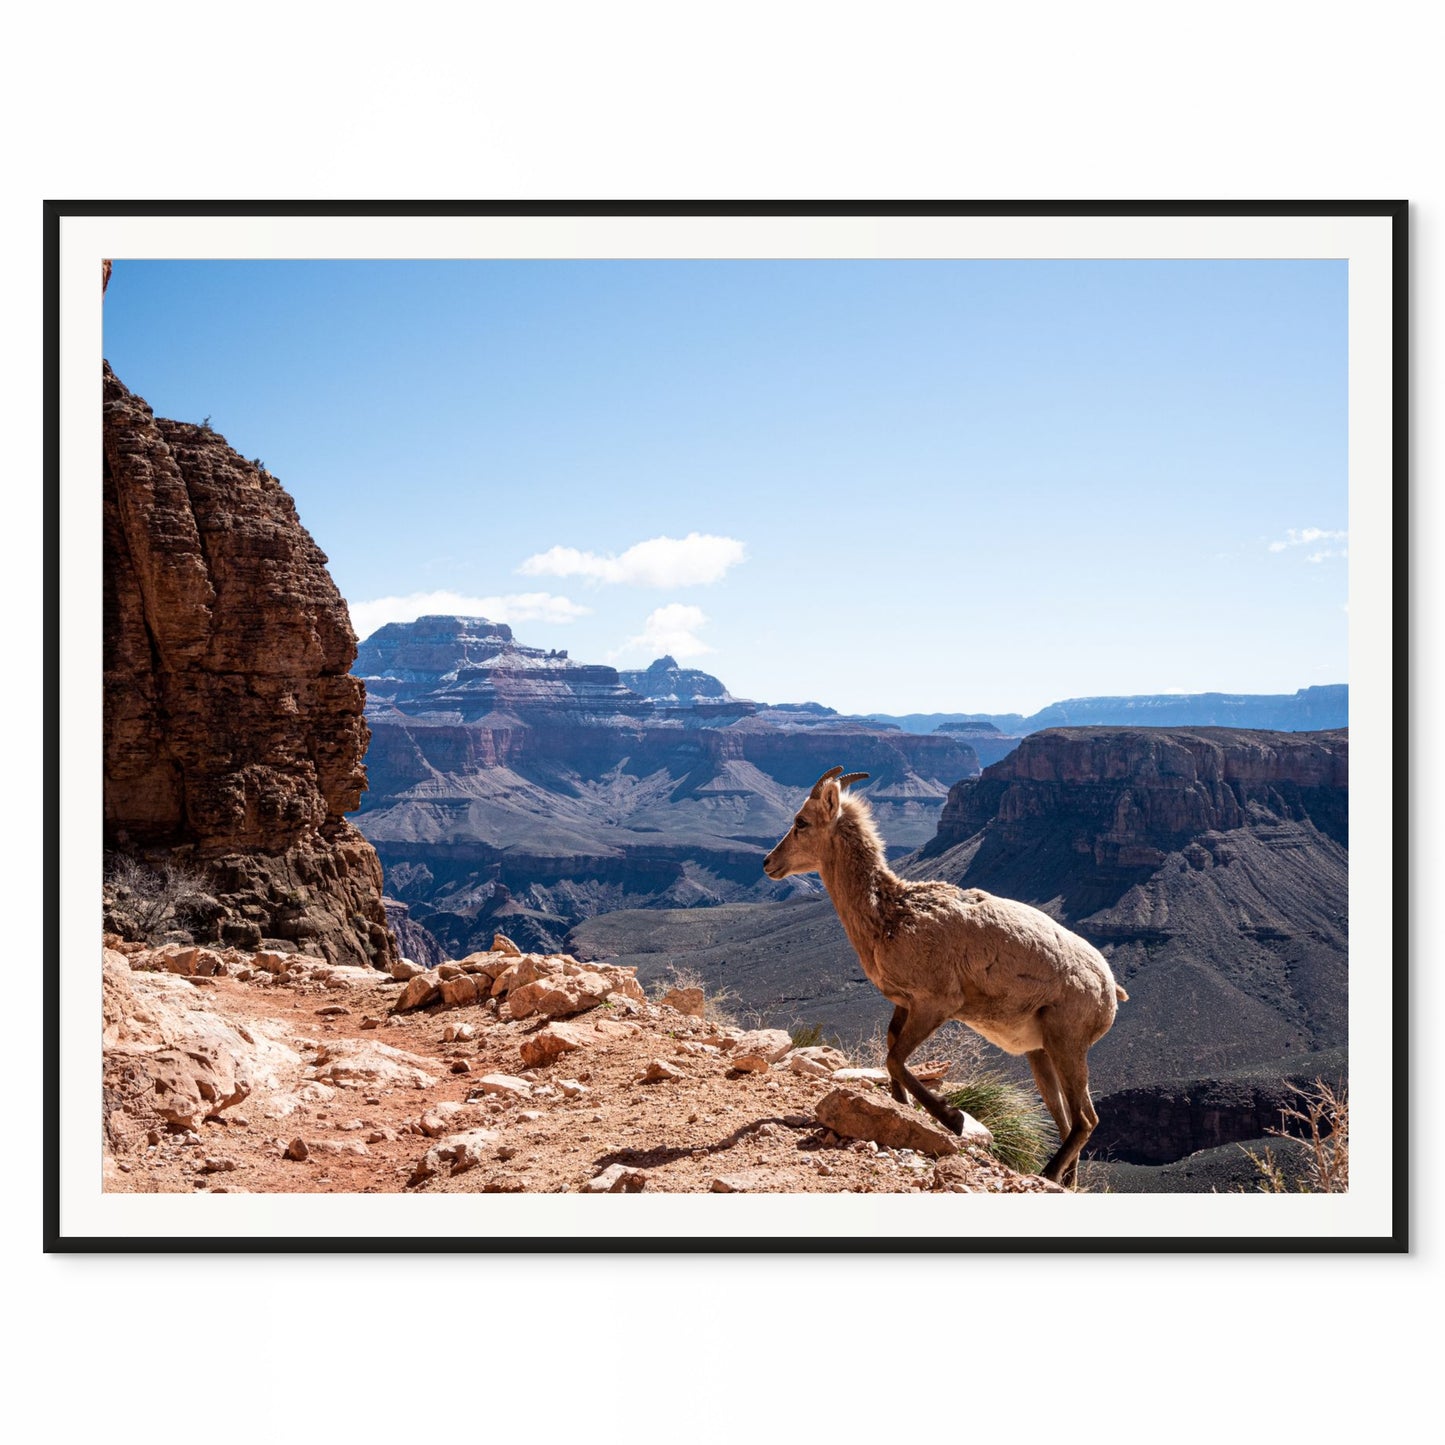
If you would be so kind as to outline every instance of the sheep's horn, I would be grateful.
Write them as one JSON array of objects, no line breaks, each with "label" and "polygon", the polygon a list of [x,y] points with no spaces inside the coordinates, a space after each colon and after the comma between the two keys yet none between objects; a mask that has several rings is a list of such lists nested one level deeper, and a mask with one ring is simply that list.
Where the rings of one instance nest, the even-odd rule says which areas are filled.
[{"label": "sheep's horn", "polygon": [[857,772],[844,775],[837,780],[840,787],[845,787],[853,783],[868,779],[870,775],[865,772]]},{"label": "sheep's horn", "polygon": [[816,796],[824,783],[842,773],[843,769],[842,765],[837,765],[826,772],[820,777],[813,787],[811,795]]}]

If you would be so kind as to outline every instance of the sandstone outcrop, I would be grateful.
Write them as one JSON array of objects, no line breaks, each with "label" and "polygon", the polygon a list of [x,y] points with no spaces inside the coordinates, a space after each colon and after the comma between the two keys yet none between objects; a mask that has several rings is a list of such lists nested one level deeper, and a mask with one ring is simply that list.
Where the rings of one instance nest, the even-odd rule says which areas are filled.
[{"label": "sandstone outcrop", "polygon": [[[349,674],[356,647],[346,608],[327,571],[326,558],[300,523],[292,498],[262,464],[239,457],[210,426],[163,420],[105,365],[103,374],[104,714],[104,827],[107,848],[160,865],[180,860],[206,878],[211,904],[191,926],[204,939],[255,947],[266,937],[301,942],[333,961],[387,966],[398,954],[381,902],[381,869],[374,850],[344,815],[358,808],[366,777],[362,762],[368,741],[362,684]],[[112,899],[112,923],[126,927],[124,899]]]},{"label": "sandstone outcrop", "polygon": [[195,988],[183,978],[162,971],[137,977],[127,955],[108,947],[102,954],[102,1020],[103,1082],[108,1133],[113,1139],[125,1131],[128,1119],[143,1125],[156,1118],[186,1130],[243,1102],[258,1088],[276,1085],[282,1077],[300,1071],[302,1057],[283,1043],[253,1033],[208,1011],[195,1009]]}]

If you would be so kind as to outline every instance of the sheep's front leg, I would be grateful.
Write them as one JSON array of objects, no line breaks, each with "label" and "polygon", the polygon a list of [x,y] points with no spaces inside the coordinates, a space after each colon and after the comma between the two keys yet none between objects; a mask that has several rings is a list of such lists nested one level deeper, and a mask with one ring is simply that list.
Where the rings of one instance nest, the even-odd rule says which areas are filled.
[{"label": "sheep's front leg", "polygon": [[955,1134],[962,1134],[964,1114],[927,1089],[906,1067],[906,1060],[947,1018],[948,1014],[915,1006],[905,1017],[890,1047],[887,1059],[887,1067],[896,1099],[900,1088],[905,1088],[932,1117]]},{"label": "sheep's front leg", "polygon": [[[907,1009],[902,1003],[895,1007],[887,1032],[887,1055],[890,1059],[896,1047],[898,1037],[907,1022]],[[902,1104],[907,1102],[907,1095],[903,1086],[892,1074],[892,1069],[890,1064],[890,1092],[895,1101]]]}]

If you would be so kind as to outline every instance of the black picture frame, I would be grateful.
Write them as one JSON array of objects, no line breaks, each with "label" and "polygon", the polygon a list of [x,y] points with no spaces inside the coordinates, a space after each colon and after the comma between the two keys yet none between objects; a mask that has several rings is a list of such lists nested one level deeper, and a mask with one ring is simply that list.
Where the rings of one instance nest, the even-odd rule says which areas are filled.
[{"label": "black picture frame", "polygon": [[[1407,923],[1408,807],[1408,618],[1393,599],[1408,597],[1409,457],[1409,210],[1407,201],[1074,201],[917,203],[560,202],[322,202],[55,200],[44,204],[44,591],[45,917],[44,1002],[45,1098],[44,1249],[64,1253],[184,1251],[265,1252],[666,1251],[763,1252],[1305,1252],[1406,1252],[1409,1247],[1409,967]],[[65,387],[64,304],[73,302],[67,277],[71,223],[142,219],[151,222],[303,221],[313,218],[350,221],[557,220],[865,219],[1165,222],[1200,224],[1225,221],[1376,221],[1388,269],[1387,295],[1374,326],[1386,333],[1388,458],[1372,459],[1389,481],[1391,520],[1382,580],[1388,628],[1371,640],[1395,662],[1385,704],[1390,758],[1385,776],[1370,778],[1377,793],[1383,783],[1387,838],[1375,831],[1366,845],[1390,854],[1387,912],[1390,919],[1388,1061],[1376,1082],[1386,1103],[1375,1125],[1383,1165],[1370,1184],[1385,1202],[1368,1228],[1326,1233],[1253,1232],[1248,1228],[1201,1232],[962,1235],[739,1233],[490,1236],[241,1232],[98,1231],[66,1227],[67,1199],[92,1186],[63,1165],[64,1105],[79,1085],[67,1072],[66,1036],[77,1024],[62,980],[94,966],[93,925],[65,913],[66,828],[61,789],[76,777],[74,745],[63,725],[62,698],[70,649],[61,619],[76,560],[67,549],[68,506],[85,479],[69,475],[64,437],[83,401]],[[1351,394],[1365,380],[1351,372]]]}]

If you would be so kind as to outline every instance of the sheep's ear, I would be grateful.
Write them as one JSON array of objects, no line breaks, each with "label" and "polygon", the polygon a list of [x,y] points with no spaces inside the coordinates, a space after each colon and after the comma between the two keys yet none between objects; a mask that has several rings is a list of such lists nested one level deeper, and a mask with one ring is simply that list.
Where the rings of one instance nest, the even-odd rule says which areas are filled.
[{"label": "sheep's ear", "polygon": [[836,821],[841,811],[841,792],[836,782],[830,779],[821,783],[815,791],[815,796],[823,815],[824,823],[830,823]]}]

